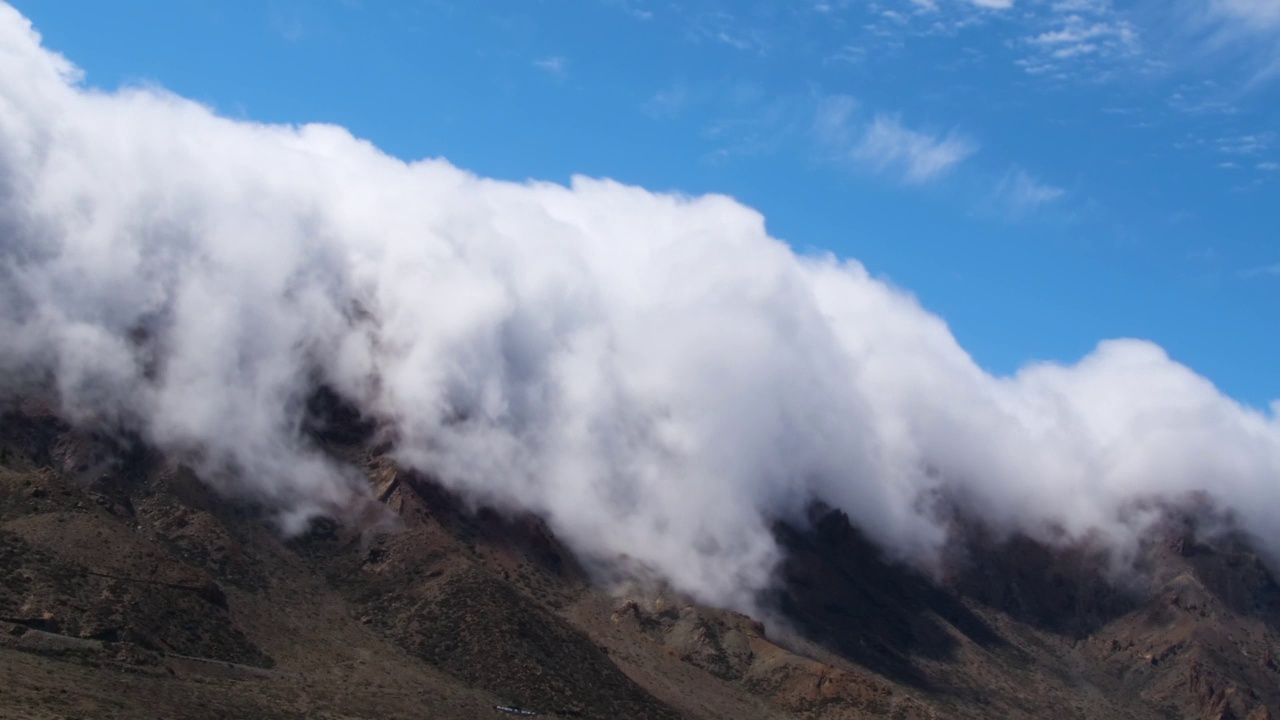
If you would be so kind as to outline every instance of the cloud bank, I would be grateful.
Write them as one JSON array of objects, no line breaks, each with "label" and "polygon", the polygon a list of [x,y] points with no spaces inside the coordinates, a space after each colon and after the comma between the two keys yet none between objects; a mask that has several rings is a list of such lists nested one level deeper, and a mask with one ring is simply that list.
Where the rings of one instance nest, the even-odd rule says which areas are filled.
[{"label": "cloud bank", "polygon": [[311,447],[300,430],[305,398],[320,381],[393,430],[397,457],[478,501],[538,513],[585,558],[629,556],[705,602],[744,607],[770,582],[779,553],[768,528],[777,519],[797,518],[813,499],[837,507],[896,557],[929,566],[948,540],[935,500],[942,496],[992,525],[1045,537],[1095,537],[1123,551],[1149,519],[1140,504],[1204,489],[1273,551],[1280,550],[1280,420],[1237,404],[1147,341],[1109,340],[1075,365],[1036,364],[1004,378],[976,367],[942,321],[853,261],[801,256],[767,234],[761,214],[722,196],[685,197],[581,177],[566,186],[481,179],[440,160],[403,163],[333,125],[273,126],[225,119],[192,102],[149,88],[105,93],[80,86],[74,66],[47,50],[17,11],[0,5],[0,395],[51,386],[76,421],[129,428],[191,463],[220,491],[261,500],[294,517],[352,507],[367,497],[361,478]]}]

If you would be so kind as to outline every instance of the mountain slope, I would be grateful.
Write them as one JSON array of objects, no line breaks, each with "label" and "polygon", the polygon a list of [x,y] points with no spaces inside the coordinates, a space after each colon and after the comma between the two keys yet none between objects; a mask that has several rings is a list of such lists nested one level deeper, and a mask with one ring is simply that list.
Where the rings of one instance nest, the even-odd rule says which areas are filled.
[{"label": "mountain slope", "polygon": [[1280,591],[1266,566],[1239,537],[1198,538],[1189,520],[1165,526],[1142,557],[1142,583],[1122,590],[1105,577],[1103,563],[1082,549],[1051,549],[1024,538],[990,539],[975,531],[943,578],[931,578],[889,562],[839,513],[815,507],[808,527],[777,526],[775,533],[787,553],[764,622],[735,613],[700,606],[652,581],[599,585],[538,518],[475,509],[420,475],[401,470],[373,444],[373,432],[335,407],[319,408],[329,420],[306,428],[325,448],[364,468],[374,496],[399,519],[396,530],[375,532],[318,520],[303,536],[283,541],[261,508],[216,497],[186,468],[131,441],[76,431],[38,404],[28,403],[0,419],[0,670],[9,681],[0,701],[5,717],[497,717],[510,705],[551,716],[617,718],[931,718],[952,717],[1267,718],[1280,711]]}]

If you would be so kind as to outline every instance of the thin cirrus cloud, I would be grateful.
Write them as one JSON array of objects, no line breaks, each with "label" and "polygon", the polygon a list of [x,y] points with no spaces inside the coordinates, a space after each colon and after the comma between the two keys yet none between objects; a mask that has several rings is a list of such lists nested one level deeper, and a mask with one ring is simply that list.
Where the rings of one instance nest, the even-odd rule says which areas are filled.
[{"label": "thin cirrus cloud", "polygon": [[1271,81],[1280,75],[1280,37],[1276,32],[1280,27],[1280,0],[1206,0],[1200,27],[1206,28],[1211,48],[1221,54],[1232,55],[1242,59],[1251,70],[1251,84]]},{"label": "thin cirrus cloud", "polygon": [[996,186],[994,194],[998,204],[1015,216],[1026,215],[1061,199],[1067,193],[1064,189],[1040,181],[1024,170],[1014,169],[1007,173]]},{"label": "thin cirrus cloud", "polygon": [[[870,40],[897,48],[914,38],[941,34],[951,35],[980,28],[1014,51],[1014,62],[1029,74],[1058,81],[1093,82],[1136,76],[1194,75],[1206,72],[1242,73],[1246,88],[1277,78],[1280,68],[1280,0],[1183,0],[1161,3],[1154,0],[1121,3],[1110,0],[902,0],[895,2],[856,3],[847,1],[816,3],[817,15],[842,17],[847,27],[861,28]],[[827,49],[826,57],[836,60],[864,60],[861,54],[850,54],[847,48],[859,46],[842,40],[841,44]]]},{"label": "thin cirrus cloud", "polygon": [[[973,5],[981,8],[1001,10],[1011,8],[1014,4],[1013,0],[965,0],[964,4]],[[938,6],[936,0],[911,0],[914,5],[927,9],[934,9]]]},{"label": "thin cirrus cloud", "polygon": [[1280,26],[1280,3],[1275,0],[1207,0],[1206,10],[1213,17],[1224,22],[1240,22],[1256,31],[1262,31]]},{"label": "thin cirrus cloud", "polygon": [[[1280,27],[1280,0],[1184,0],[1146,15],[1108,0],[1056,0],[1049,2],[1019,5],[1020,17],[1016,23],[1024,29],[1019,43],[1029,51],[1017,63],[1030,74],[1061,79],[1105,79],[1125,71],[1145,72],[1177,66],[1185,70],[1217,65],[1224,60],[1237,62],[1254,84],[1272,80],[1280,74],[1280,38],[1275,31]],[[1010,10],[1015,3],[1011,0],[970,0],[952,5],[978,10]],[[928,12],[939,8],[938,0],[911,0],[916,7]],[[1171,22],[1151,22],[1157,16],[1167,16]]]},{"label": "thin cirrus cloud", "polygon": [[1105,79],[1119,68],[1132,68],[1134,59],[1142,54],[1141,34],[1138,28],[1114,9],[1108,0],[1062,0],[1052,4],[1047,13],[1033,21],[1038,28],[1022,40],[1030,53],[1017,62],[1028,74],[1054,77],[1059,79],[1078,78]]},{"label": "thin cirrus cloud", "polygon": [[1264,277],[1280,277],[1280,263],[1272,263],[1274,264],[1263,265],[1245,269],[1240,272],[1240,276],[1246,279]]},{"label": "thin cirrus cloud", "polygon": [[897,114],[877,113],[868,121],[857,117],[858,102],[847,96],[833,96],[823,100],[815,120],[815,131],[820,142],[832,152],[837,160],[868,171],[896,176],[907,184],[922,184],[938,179],[974,154],[978,149],[976,143],[954,130],[943,134],[936,134],[908,127]]},{"label": "thin cirrus cloud", "polygon": [[533,64],[537,68],[545,72],[555,79],[560,80],[566,76],[568,71],[568,61],[562,56],[557,55],[535,60]]},{"label": "thin cirrus cloud", "polygon": [[[1059,0],[1050,4],[1045,19],[1056,26],[1027,39],[1038,50],[1040,62],[1023,62],[1029,72],[1042,72],[1054,66],[1054,62],[1076,58],[1094,58],[1131,64],[1134,57],[1144,57],[1157,68],[1175,66],[1185,70],[1202,70],[1228,60],[1238,62],[1254,83],[1272,79],[1280,72],[1280,44],[1275,31],[1280,25],[1280,0],[1186,0],[1160,8],[1160,14],[1173,19],[1167,23],[1141,22],[1142,16],[1117,7],[1109,0]],[[1143,40],[1164,48],[1163,52],[1150,53]]]},{"label": "thin cirrus cloud", "polygon": [[973,154],[977,150],[973,142],[953,132],[940,137],[906,127],[896,115],[878,115],[867,127],[860,142],[853,150],[854,157],[882,171],[893,169],[900,171],[904,180],[910,183],[923,183],[937,178]]},{"label": "thin cirrus cloud", "polygon": [[652,117],[659,118],[673,118],[679,115],[690,102],[690,91],[687,85],[682,82],[678,82],[653,94],[640,106],[644,112]]}]

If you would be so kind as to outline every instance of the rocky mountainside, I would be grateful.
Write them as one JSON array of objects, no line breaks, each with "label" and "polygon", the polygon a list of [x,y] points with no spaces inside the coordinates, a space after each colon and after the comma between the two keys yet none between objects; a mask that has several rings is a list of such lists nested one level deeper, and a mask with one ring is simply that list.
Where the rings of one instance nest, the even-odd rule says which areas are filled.
[{"label": "rocky mountainside", "polygon": [[1269,567],[1240,536],[1199,534],[1187,515],[1175,515],[1146,543],[1137,578],[1118,582],[1088,549],[1053,549],[1021,537],[992,539],[975,527],[942,577],[929,577],[888,561],[840,513],[815,506],[808,526],[778,525],[774,531],[787,553],[766,621],[698,605],[651,582],[599,583],[536,517],[510,517],[469,505],[423,477],[398,468],[353,417],[309,429],[332,452],[364,468],[374,497],[397,517],[397,528],[376,531],[319,520],[302,536],[283,540],[261,507],[214,496],[188,468],[129,439],[76,431],[38,402],[6,408],[0,429],[0,716],[20,718],[484,718],[517,716],[750,720],[768,718],[1273,718],[1280,712],[1280,590]]}]

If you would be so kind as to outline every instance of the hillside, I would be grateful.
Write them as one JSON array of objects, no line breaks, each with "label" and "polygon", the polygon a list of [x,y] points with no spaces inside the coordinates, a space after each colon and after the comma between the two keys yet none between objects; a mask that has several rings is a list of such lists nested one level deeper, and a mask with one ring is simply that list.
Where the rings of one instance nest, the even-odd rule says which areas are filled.
[{"label": "hillside", "polygon": [[759,718],[1271,718],[1280,712],[1280,590],[1269,568],[1238,535],[1202,537],[1187,516],[1173,516],[1145,546],[1138,579],[1119,584],[1086,549],[1052,549],[1020,537],[993,539],[974,527],[942,576],[932,578],[888,561],[840,513],[815,505],[808,525],[774,527],[786,556],[762,619],[702,606],[634,576],[606,582],[579,563],[538,518],[473,507],[426,478],[398,467],[352,417],[309,428],[326,449],[364,468],[373,496],[396,517],[395,527],[368,529],[319,520],[302,536],[284,540],[261,508],[216,496],[184,465],[127,439],[77,431],[39,403],[29,402],[6,410],[0,429],[0,716],[19,718],[481,718],[509,716],[497,707],[517,707],[549,717],[754,719]]}]

